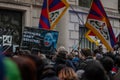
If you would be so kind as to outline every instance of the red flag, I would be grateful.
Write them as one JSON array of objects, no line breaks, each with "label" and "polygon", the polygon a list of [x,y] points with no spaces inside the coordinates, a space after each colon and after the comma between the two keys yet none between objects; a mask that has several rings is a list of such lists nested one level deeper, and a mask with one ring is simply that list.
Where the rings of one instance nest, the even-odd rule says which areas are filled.
[{"label": "red flag", "polygon": [[44,0],[44,1],[41,14],[39,25],[39,28],[50,29],[54,29],[55,25],[57,24],[59,20],[63,15],[67,9],[69,5],[68,4],[66,1],[67,0]]},{"label": "red flag", "polygon": [[87,18],[86,24],[85,24],[87,28],[93,32],[101,41],[106,47],[108,50],[112,50],[112,48],[116,43],[117,42],[115,36],[113,32],[112,27],[107,16],[105,11],[100,1],[101,0],[93,0],[90,10],[89,14]]}]

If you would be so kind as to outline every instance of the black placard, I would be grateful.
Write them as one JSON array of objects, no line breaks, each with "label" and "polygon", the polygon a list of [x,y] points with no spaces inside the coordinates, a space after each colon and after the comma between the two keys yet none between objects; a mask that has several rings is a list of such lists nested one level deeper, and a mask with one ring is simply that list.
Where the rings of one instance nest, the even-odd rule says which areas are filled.
[{"label": "black placard", "polygon": [[22,39],[22,44],[21,48],[26,50],[35,51],[40,51],[41,53],[48,54],[48,53],[51,54],[55,52],[56,48],[57,41],[58,37],[58,32],[56,31],[46,30],[42,29],[38,29],[29,27],[25,27],[23,32]]}]

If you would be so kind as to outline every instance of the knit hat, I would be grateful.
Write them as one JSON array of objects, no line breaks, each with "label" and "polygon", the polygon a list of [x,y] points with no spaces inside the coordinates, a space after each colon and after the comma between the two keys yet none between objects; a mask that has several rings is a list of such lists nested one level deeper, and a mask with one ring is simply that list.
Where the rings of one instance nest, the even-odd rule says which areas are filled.
[{"label": "knit hat", "polygon": [[17,66],[12,60],[8,58],[4,58],[5,69],[6,75],[7,80],[22,80],[20,74],[19,70]]},{"label": "knit hat", "polygon": [[66,51],[65,47],[64,46],[60,46],[57,50],[58,52],[61,51]]}]

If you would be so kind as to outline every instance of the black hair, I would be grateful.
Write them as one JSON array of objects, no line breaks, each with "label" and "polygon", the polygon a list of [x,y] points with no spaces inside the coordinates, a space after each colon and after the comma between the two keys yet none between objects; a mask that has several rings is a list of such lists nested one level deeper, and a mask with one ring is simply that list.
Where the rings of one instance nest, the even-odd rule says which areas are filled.
[{"label": "black hair", "polygon": [[84,72],[82,76],[82,80],[106,80],[106,74],[105,74],[103,66],[100,64],[101,63],[95,60],[90,60],[92,61],[87,61],[86,62],[85,61],[86,65],[84,69],[85,72]]}]

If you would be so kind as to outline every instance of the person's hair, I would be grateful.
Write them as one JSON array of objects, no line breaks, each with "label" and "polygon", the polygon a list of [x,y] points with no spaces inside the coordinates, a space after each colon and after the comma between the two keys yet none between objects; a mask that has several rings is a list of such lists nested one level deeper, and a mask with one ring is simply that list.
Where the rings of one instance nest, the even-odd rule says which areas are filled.
[{"label": "person's hair", "polygon": [[67,66],[64,64],[58,64],[56,67],[56,74],[58,75],[61,70],[62,69]]},{"label": "person's hair", "polygon": [[114,65],[114,62],[112,58],[106,56],[104,57],[100,60],[100,61],[106,71],[109,72],[111,71]]},{"label": "person's hair", "polygon": [[47,65],[45,66],[44,67],[42,73],[42,78],[48,77],[52,77],[56,76],[56,71],[55,73],[54,66],[52,65]]},{"label": "person's hair", "polygon": [[66,54],[67,56],[67,51],[59,51],[57,55],[57,57],[59,57],[65,59],[67,58]]},{"label": "person's hair", "polygon": [[84,73],[82,75],[82,80],[106,80],[106,76],[103,66],[100,64],[101,63],[95,60],[90,60],[92,61],[88,61],[84,62],[86,63],[86,65],[84,69]]},{"label": "person's hair", "polygon": [[18,56],[19,57],[14,57],[12,58],[17,64],[20,70],[22,78],[22,80],[36,80],[36,68],[35,64],[30,58],[26,57]]},{"label": "person's hair", "polygon": [[62,80],[78,80],[78,79],[77,75],[73,69],[69,67],[64,67],[66,68],[61,69],[59,73],[58,74],[59,79]]},{"label": "person's hair", "polygon": [[120,56],[118,54],[115,58],[115,65],[118,67],[120,67]]},{"label": "person's hair", "polygon": [[93,50],[93,56],[97,56],[95,55],[99,53],[100,54],[98,49],[94,49],[96,50]]},{"label": "person's hair", "polygon": [[36,66],[37,70],[37,80],[40,80],[41,79],[41,75],[44,67],[44,65],[48,64],[48,63],[47,59],[41,58],[40,56],[34,55],[30,55],[26,56],[28,57],[32,60],[33,60]]},{"label": "person's hair", "polygon": [[85,57],[92,56],[92,51],[90,49],[86,48],[82,49],[81,50],[81,54],[85,56]]},{"label": "person's hair", "polygon": [[72,60],[73,59],[73,55],[72,54],[68,54],[67,57],[67,59]]}]

